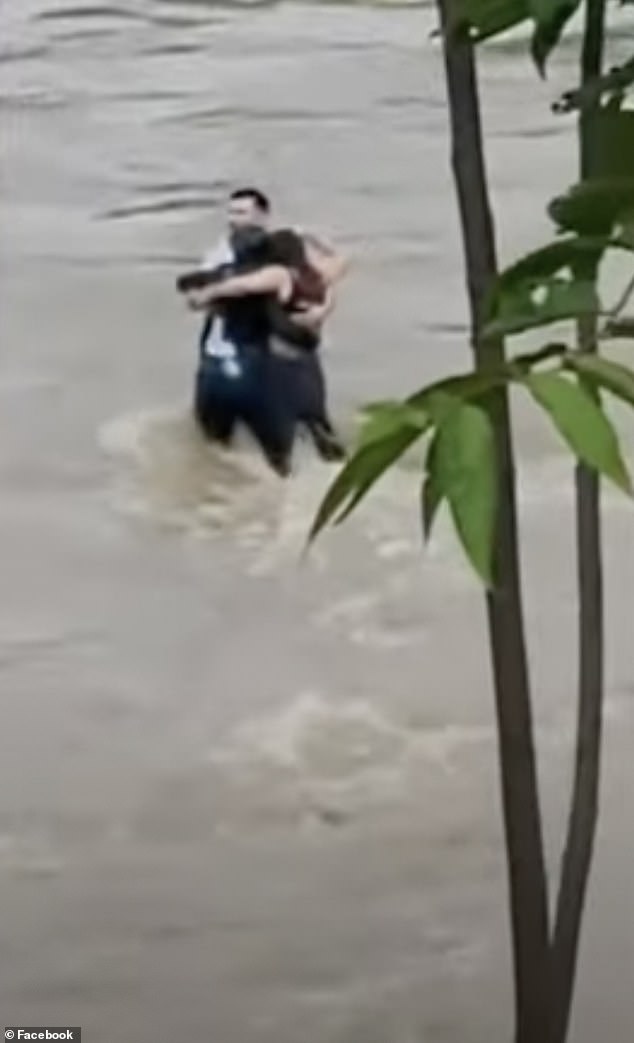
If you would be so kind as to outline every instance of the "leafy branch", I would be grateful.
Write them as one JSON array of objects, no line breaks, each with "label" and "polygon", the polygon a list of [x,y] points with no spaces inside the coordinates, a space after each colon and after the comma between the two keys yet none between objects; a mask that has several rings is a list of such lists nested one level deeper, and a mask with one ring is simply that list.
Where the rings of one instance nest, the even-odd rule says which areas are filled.
[{"label": "leafy branch", "polygon": [[461,0],[456,4],[457,16],[453,21],[449,31],[470,38],[475,44],[497,36],[527,21],[532,21],[531,54],[540,74],[544,75],[547,59],[559,40],[567,23],[580,5],[580,0]]},{"label": "leafy branch", "polygon": [[622,313],[629,302],[634,292],[634,276],[632,276],[622,293],[613,307],[608,314],[607,320],[600,334],[602,339],[611,338],[622,338],[626,337],[630,338],[634,337],[634,317],[623,317]]},{"label": "leafy branch", "polygon": [[[634,407],[634,370],[595,356],[580,356],[563,343],[551,342],[538,350],[514,357],[492,368],[462,373],[436,381],[401,401],[376,402],[367,406],[354,452],[325,495],[311,529],[309,543],[328,524],[339,524],[354,510],[384,473],[421,440],[428,441],[420,490],[424,539],[429,540],[440,505],[446,503],[465,553],[484,584],[493,586],[493,543],[496,526],[496,449],[491,420],[492,396],[499,387],[514,386],[522,388],[547,415],[554,428],[578,460],[631,495],[633,487],[613,425],[603,406],[601,392],[607,392]],[[583,182],[551,204],[550,211],[564,235],[527,255],[500,273],[486,303],[480,340],[521,333],[585,315],[608,316],[603,336],[624,336],[621,313],[634,289],[634,276],[612,310],[603,311],[596,288],[598,267],[607,250],[634,253],[634,238],[627,232],[634,209],[634,181],[620,181],[615,194],[613,182]]]},{"label": "leafy branch", "polygon": [[623,94],[634,82],[634,56],[622,65],[613,68],[608,72],[591,80],[579,88],[567,91],[557,100],[553,103],[552,108],[555,113],[562,114],[588,109],[607,96],[609,100],[615,98],[619,100]]},{"label": "leafy branch", "polygon": [[[523,355],[488,373],[468,373],[431,384],[406,400],[377,403],[370,408],[353,453],[324,498],[311,529],[309,542],[328,524],[340,524],[360,502],[389,467],[422,438],[429,437],[421,493],[424,538],[429,539],[439,506],[446,501],[465,553],[480,578],[488,585],[493,584],[492,566],[496,511],[496,450],[486,399],[501,383],[523,387],[547,415],[576,458],[610,480],[629,496],[633,487],[613,425],[602,405],[586,388],[605,391],[634,406],[634,370],[602,358],[579,356],[560,344],[551,344],[533,353]],[[584,384],[577,383],[571,376],[583,376]],[[550,362],[548,370],[539,369]]]}]

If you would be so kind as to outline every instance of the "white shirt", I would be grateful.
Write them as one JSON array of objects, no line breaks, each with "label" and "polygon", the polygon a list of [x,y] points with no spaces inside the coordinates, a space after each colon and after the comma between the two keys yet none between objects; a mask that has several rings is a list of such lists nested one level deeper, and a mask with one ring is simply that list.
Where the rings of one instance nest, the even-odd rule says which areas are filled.
[{"label": "white shirt", "polygon": [[217,241],[213,248],[207,251],[204,255],[201,264],[202,270],[211,270],[221,265],[233,263],[235,257],[229,239],[225,236]]},{"label": "white shirt", "polygon": [[[236,349],[234,344],[225,337],[224,320],[219,316],[214,316],[206,339],[203,348],[204,354],[218,358],[231,359],[236,357]],[[234,262],[234,254],[228,238],[224,236],[209,250],[204,254],[201,264],[201,269],[207,271],[218,267],[223,264],[228,264]]]}]

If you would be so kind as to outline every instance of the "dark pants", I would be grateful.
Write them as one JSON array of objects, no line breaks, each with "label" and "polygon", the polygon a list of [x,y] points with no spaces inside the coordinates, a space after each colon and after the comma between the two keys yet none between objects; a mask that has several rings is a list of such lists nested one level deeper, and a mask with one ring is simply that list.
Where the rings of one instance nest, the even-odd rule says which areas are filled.
[{"label": "dark pants", "polygon": [[320,358],[317,352],[306,352],[296,361],[286,364],[294,367],[294,395],[298,421],[305,425],[320,455],[328,460],[339,460],[345,458],[345,451],[328,413],[326,385]]},{"label": "dark pants", "polygon": [[200,361],[195,383],[194,410],[197,421],[207,437],[225,444],[230,442],[237,422],[243,422],[258,442],[269,464],[281,475],[288,475],[295,432],[295,413],[293,399],[288,393],[287,376],[266,351],[258,348],[240,348],[236,359],[229,360],[207,356]]},{"label": "dark pants", "polygon": [[316,420],[330,426],[330,421],[327,414],[326,393],[325,381],[319,357],[315,351],[303,355],[293,363],[295,390],[298,418],[307,423]]}]

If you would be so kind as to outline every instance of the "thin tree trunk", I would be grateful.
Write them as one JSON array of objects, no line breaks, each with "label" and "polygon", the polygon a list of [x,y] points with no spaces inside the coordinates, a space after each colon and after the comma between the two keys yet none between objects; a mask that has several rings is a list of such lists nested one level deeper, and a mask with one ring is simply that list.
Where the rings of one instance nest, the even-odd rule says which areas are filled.
[{"label": "thin tree trunk", "polygon": [[[568,1034],[575,983],[581,927],[598,818],[604,687],[604,644],[603,585],[601,551],[600,486],[596,473],[579,464],[576,469],[576,509],[579,616],[578,715],[574,783],[556,912],[552,949],[554,1014],[552,1043],[565,1043]],[[587,0],[582,59],[582,84],[599,75],[602,67],[604,40],[605,0]],[[580,173],[583,180],[593,175],[597,105],[581,112],[579,123]],[[584,317],[578,323],[578,351],[585,353],[597,353],[597,323],[593,317]]]},{"label": "thin tree trunk", "polygon": [[[498,456],[498,509],[494,590],[486,598],[495,692],[514,962],[516,1043],[549,1043],[549,947],[547,879],[545,870],[527,659],[525,644],[518,548],[514,464],[510,425],[508,395],[504,390],[491,396],[490,409],[495,428]],[[496,252],[484,161],[474,52],[471,42],[452,33],[452,0],[437,0],[442,22],[452,141],[452,161],[461,218],[471,316],[472,338],[476,369],[498,364],[504,357],[504,342],[481,344],[479,337],[485,297],[496,275]]]}]

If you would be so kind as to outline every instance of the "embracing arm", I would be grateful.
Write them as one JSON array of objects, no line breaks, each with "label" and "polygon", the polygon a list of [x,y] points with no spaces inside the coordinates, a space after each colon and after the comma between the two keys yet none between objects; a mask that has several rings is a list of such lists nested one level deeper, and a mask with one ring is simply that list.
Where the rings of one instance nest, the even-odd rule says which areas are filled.
[{"label": "embracing arm", "polygon": [[177,290],[181,293],[187,294],[192,290],[199,290],[216,283],[220,281],[228,275],[232,270],[232,265],[225,264],[211,269],[202,268],[189,271],[183,274],[177,278],[176,283]]},{"label": "embracing arm", "polygon": [[207,287],[200,292],[200,300],[204,297],[207,304],[219,299],[233,298],[245,296],[273,294],[280,299],[288,299],[292,290],[292,281],[289,273],[285,268],[277,266],[268,266],[251,273],[230,277]]}]

